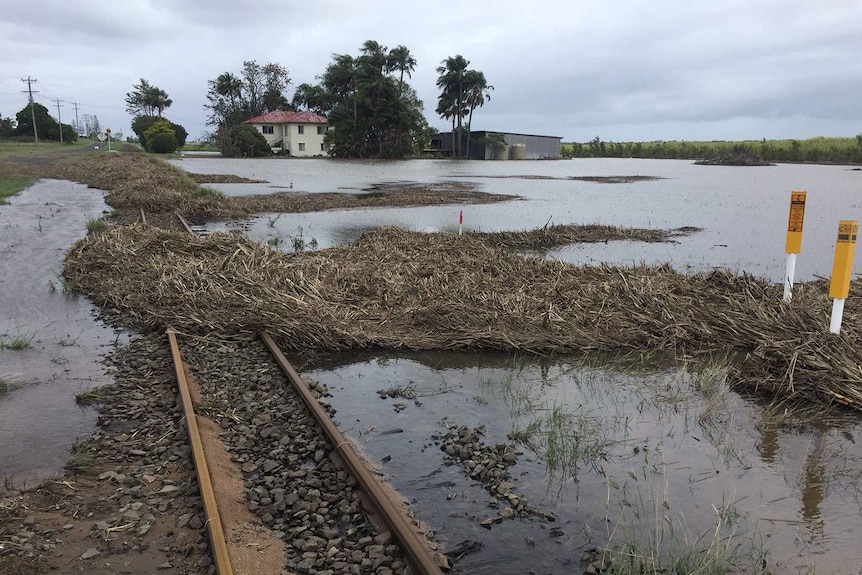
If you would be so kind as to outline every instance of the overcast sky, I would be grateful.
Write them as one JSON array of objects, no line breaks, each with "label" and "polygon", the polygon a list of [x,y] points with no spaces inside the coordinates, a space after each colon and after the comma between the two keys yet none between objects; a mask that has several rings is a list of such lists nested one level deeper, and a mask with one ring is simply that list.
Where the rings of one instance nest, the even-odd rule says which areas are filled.
[{"label": "overcast sky", "polygon": [[131,134],[123,97],[141,77],[167,92],[174,102],[165,115],[196,137],[206,131],[206,83],[226,71],[240,74],[243,60],[280,63],[288,69],[294,85],[315,82],[335,53],[357,54],[362,43],[369,38],[389,47],[405,44],[419,62],[411,82],[425,103],[425,114],[432,126],[445,130],[447,124],[436,116],[436,68],[445,57],[461,54],[495,87],[490,101],[474,115],[474,129],[557,135],[568,141],[587,141],[599,135],[604,141],[793,138],[862,134],[862,1],[858,0],[616,0],[435,1],[379,0],[352,1],[238,0],[0,0],[0,115],[13,116],[28,103],[21,78],[35,78],[36,100],[58,116],[54,98],[62,99],[61,118],[67,124],[77,113],[97,115],[103,126]]}]

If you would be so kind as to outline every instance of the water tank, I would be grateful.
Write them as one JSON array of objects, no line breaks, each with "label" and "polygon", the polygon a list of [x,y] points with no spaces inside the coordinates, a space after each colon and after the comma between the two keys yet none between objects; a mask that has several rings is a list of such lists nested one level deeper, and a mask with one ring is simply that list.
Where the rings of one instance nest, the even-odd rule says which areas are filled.
[{"label": "water tank", "polygon": [[526,160],[526,144],[511,144],[511,160]]},{"label": "water tank", "polygon": [[492,160],[507,160],[509,156],[509,149],[507,145],[503,145],[492,150]]}]

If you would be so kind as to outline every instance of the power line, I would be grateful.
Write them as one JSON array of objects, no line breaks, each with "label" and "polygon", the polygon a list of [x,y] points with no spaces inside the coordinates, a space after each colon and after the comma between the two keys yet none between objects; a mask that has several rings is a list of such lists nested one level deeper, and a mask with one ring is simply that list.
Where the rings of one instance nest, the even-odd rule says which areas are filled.
[{"label": "power line", "polygon": [[34,138],[36,143],[38,143],[38,138],[35,115],[35,109],[33,97],[32,83],[38,82],[36,79],[31,79],[29,76],[25,79],[21,78],[21,81],[27,83],[28,87],[26,91],[29,95],[29,104],[31,108],[31,114],[33,126]]}]

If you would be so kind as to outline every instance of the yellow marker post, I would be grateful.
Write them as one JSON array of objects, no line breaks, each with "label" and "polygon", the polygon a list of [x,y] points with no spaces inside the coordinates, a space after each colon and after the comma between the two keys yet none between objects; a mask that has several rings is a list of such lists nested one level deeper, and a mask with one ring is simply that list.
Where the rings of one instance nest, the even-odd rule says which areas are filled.
[{"label": "yellow marker post", "polygon": [[803,191],[793,191],[791,194],[791,199],[785,250],[787,255],[786,269],[784,287],[784,302],[790,303],[791,299],[795,273],[796,259],[796,255],[801,252],[803,225],[807,192]]},{"label": "yellow marker post", "polygon": [[107,136],[108,150],[110,153],[111,149],[111,130],[110,128],[106,128],[105,132]]},{"label": "yellow marker post", "polygon": [[839,225],[829,292],[829,297],[833,298],[833,305],[829,331],[834,334],[839,334],[843,317],[844,302],[849,292],[858,227],[858,221],[852,220],[840,220]]}]

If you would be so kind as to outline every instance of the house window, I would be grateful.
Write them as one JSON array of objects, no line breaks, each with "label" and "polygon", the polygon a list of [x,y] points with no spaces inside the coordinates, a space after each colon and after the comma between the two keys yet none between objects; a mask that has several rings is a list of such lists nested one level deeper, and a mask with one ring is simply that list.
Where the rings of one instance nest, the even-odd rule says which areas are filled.
[{"label": "house window", "polygon": [[274,134],[274,126],[269,126],[265,125],[263,126],[262,127],[262,133],[265,134]]},{"label": "house window", "polygon": [[306,150],[305,143],[299,143],[298,146],[299,151],[304,151]]},{"label": "house window", "polygon": [[320,145],[320,150],[322,151],[326,151],[326,144],[322,143]]},{"label": "house window", "polygon": [[325,134],[326,132],[326,126],[317,126],[317,134],[320,135]]},{"label": "house window", "polygon": [[303,125],[299,125],[297,126],[298,134],[304,134],[304,127]]}]

